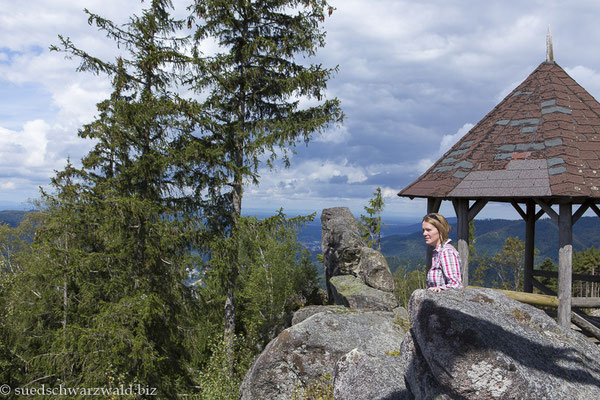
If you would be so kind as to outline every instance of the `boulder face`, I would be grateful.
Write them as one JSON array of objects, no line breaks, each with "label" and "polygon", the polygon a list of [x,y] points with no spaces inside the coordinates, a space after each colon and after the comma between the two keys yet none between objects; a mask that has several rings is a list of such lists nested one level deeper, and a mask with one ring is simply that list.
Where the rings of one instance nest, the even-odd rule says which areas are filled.
[{"label": "boulder face", "polygon": [[358,273],[365,284],[376,289],[388,292],[394,292],[394,283],[392,275],[386,260],[382,253],[369,247],[362,247],[360,250],[358,270]]},{"label": "boulder face", "polygon": [[327,376],[332,377],[334,398],[339,399],[508,399],[600,399],[600,349],[579,333],[561,327],[542,311],[509,298],[500,292],[489,289],[468,289],[464,290],[448,290],[437,293],[425,290],[415,290],[409,303],[410,330],[406,334],[396,312],[384,312],[353,310],[340,306],[316,306],[298,311],[294,317],[295,325],[281,333],[260,355],[247,375],[241,387],[241,399],[292,399],[296,389]]},{"label": "boulder face", "polygon": [[365,285],[359,278],[349,275],[341,275],[330,278],[330,283],[334,304],[343,305],[352,309],[363,309],[383,311],[391,311],[397,307],[398,303],[393,293],[381,291]]},{"label": "boulder face", "polygon": [[321,312],[314,308],[303,316],[313,314],[304,319],[300,317],[295,319],[301,321],[281,333],[277,338],[270,342],[248,372],[240,388],[241,399],[247,400],[280,399],[292,399],[295,390],[328,375],[332,377],[337,361],[352,350],[356,349],[366,356],[373,358],[385,357],[387,353],[398,352],[405,332],[393,319],[394,314],[390,312],[355,311],[344,308],[323,307]]},{"label": "boulder face", "polygon": [[[388,310],[397,306],[393,295],[389,296],[395,304],[391,306],[386,305],[382,309],[380,298],[387,297],[382,293],[377,293],[376,291],[384,292],[390,294],[394,292],[394,281],[388,265],[383,255],[379,252],[368,247],[360,235],[357,223],[349,209],[345,207],[324,209],[321,216],[322,230],[322,248],[327,289],[329,300],[354,308],[362,308],[378,310],[384,309]],[[375,294],[373,301],[362,301],[362,305],[355,304],[351,301],[340,299],[340,288],[333,287],[332,278],[337,276],[354,277],[360,281],[361,287],[367,289],[357,296],[364,299]],[[375,308],[370,308],[369,304],[374,304]],[[355,284],[353,289],[358,289]]]},{"label": "boulder face", "polygon": [[402,356],[408,387],[416,398],[431,398],[441,394],[443,398],[480,399],[581,399],[600,398],[600,351],[597,346],[590,343],[580,334],[561,327],[543,312],[531,306],[517,302],[496,291],[490,289],[449,290],[438,293],[422,290],[415,291],[410,299],[408,312],[412,326],[402,345]]},{"label": "boulder face", "polygon": [[413,398],[412,394],[407,390],[404,379],[404,372],[396,351],[379,357],[371,356],[357,349],[353,350],[341,357],[335,366],[334,375],[334,400],[370,400],[375,399],[398,400],[408,400]]},{"label": "boulder face", "polygon": [[322,238],[321,243],[328,294],[331,299],[331,292],[329,286],[329,280],[332,276],[353,274],[357,268],[358,260],[357,256],[360,248],[366,246],[366,244],[359,234],[357,223],[349,209],[345,207],[332,208],[324,209],[321,216],[322,234]]}]

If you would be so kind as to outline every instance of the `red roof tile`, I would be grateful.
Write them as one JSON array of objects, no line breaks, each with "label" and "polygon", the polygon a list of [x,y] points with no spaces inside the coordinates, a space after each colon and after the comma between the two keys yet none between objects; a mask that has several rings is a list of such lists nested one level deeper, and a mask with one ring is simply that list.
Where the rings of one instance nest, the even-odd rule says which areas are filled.
[{"label": "red roof tile", "polygon": [[420,177],[401,191],[398,196],[416,197],[465,198],[474,199],[484,197],[500,199],[559,196],[600,198],[600,104],[559,66],[553,62],[544,62],[526,79],[464,136]]}]

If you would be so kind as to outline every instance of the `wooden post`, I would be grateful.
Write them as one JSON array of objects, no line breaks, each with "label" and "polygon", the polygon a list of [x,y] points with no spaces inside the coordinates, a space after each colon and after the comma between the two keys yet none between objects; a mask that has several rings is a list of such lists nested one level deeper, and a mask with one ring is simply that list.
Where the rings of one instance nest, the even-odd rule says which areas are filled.
[{"label": "wooden post", "polygon": [[558,310],[558,323],[564,327],[570,327],[571,319],[571,297],[572,275],[572,203],[564,203],[559,206],[559,269],[558,296],[559,303]]},{"label": "wooden post", "polygon": [[535,223],[536,219],[535,204],[533,200],[527,200],[526,207],[526,233],[525,244],[524,267],[524,286],[523,288],[524,292],[533,293],[533,288],[532,277],[534,264],[535,234]]},{"label": "wooden post", "polygon": [[[437,198],[427,198],[427,214],[432,213],[438,213],[441,205],[441,199]],[[431,246],[427,246],[426,255],[425,265],[426,265],[428,270],[431,267],[433,250],[435,250]]]},{"label": "wooden post", "polygon": [[469,244],[468,240],[469,222],[468,214],[469,210],[469,199],[458,199],[453,201],[454,206],[457,218],[457,234],[458,240],[457,249],[461,257],[462,271],[462,277],[463,287],[468,286],[469,260]]}]

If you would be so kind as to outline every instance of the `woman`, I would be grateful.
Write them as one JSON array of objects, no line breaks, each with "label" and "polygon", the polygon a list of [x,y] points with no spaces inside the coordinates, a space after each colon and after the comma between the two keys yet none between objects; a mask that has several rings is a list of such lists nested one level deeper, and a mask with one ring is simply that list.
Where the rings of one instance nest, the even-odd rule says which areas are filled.
[{"label": "woman", "polygon": [[431,213],[422,218],[422,228],[423,234],[426,244],[434,248],[432,258],[431,267],[427,274],[427,289],[437,292],[449,288],[462,289],[461,266],[460,257],[457,251],[450,243],[449,235],[450,227],[447,221],[441,214],[435,213]]}]

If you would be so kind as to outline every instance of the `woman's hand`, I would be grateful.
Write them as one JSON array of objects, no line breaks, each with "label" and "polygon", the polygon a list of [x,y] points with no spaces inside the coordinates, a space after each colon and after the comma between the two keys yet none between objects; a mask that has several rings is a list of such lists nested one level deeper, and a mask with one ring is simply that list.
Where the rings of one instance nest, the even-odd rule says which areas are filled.
[{"label": "woman's hand", "polygon": [[440,292],[443,290],[439,287],[431,287],[427,289],[434,292]]}]

